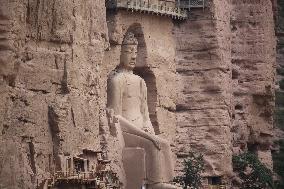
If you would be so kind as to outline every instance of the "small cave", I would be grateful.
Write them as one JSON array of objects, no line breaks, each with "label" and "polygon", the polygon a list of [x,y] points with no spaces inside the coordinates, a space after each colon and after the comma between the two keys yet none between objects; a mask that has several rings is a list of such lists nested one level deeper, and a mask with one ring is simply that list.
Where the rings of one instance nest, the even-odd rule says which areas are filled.
[{"label": "small cave", "polygon": [[265,120],[270,121],[272,121],[273,113],[274,113],[273,110],[265,109],[258,115],[261,117],[265,118]]},{"label": "small cave", "polygon": [[238,79],[239,75],[239,72],[235,69],[233,69],[232,72],[232,78],[233,80]]},{"label": "small cave", "polygon": [[240,143],[240,148],[243,152],[244,151],[247,149],[247,144],[245,143]]},{"label": "small cave", "polygon": [[11,87],[15,87],[16,76],[13,74],[7,74],[9,75],[4,75],[3,78],[4,82],[5,80],[7,84]]},{"label": "small cave", "polygon": [[61,94],[66,94],[70,93],[70,89],[68,87],[68,78],[67,63],[66,59],[65,57],[64,64],[64,70],[61,82]]},{"label": "small cave", "polygon": [[269,100],[270,97],[264,94],[254,94],[253,97],[253,102],[257,105],[263,107],[269,104],[268,100]]},{"label": "small cave", "polygon": [[3,124],[3,128],[1,133],[3,134],[1,135],[5,135],[7,132],[9,128],[9,125],[5,124]]},{"label": "small cave", "polygon": [[249,143],[247,144],[248,152],[255,153],[258,151],[259,145],[255,143]]},{"label": "small cave", "polygon": [[188,110],[188,107],[184,104],[176,104],[176,111],[174,112],[183,112]]},{"label": "small cave", "polygon": [[231,27],[231,31],[234,32],[238,29],[237,28],[235,24],[232,24]]},{"label": "small cave", "polygon": [[34,144],[31,140],[29,143],[28,141],[29,151],[29,156],[30,166],[34,175],[35,175],[37,174],[36,169],[35,154],[35,149]]},{"label": "small cave", "polygon": [[235,107],[235,110],[241,110],[239,111],[243,110],[243,106],[239,104],[238,103]]},{"label": "small cave", "polygon": [[86,169],[86,165],[85,164],[84,159],[80,158],[75,158],[73,159],[74,163],[74,168],[77,173],[82,172],[86,172],[88,171],[84,169]]},{"label": "small cave", "polygon": [[216,185],[214,186],[218,185],[221,185],[222,183],[222,177],[220,176],[211,176],[213,177],[208,177],[208,184],[211,185]]}]

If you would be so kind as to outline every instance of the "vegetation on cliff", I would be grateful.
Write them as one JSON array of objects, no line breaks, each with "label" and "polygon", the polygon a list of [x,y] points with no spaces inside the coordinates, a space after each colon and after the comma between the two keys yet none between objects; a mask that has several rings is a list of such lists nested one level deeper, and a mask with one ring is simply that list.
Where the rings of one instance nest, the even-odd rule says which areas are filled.
[{"label": "vegetation on cliff", "polygon": [[275,153],[273,156],[274,167],[274,171],[278,174],[279,177],[280,178],[275,181],[275,188],[278,189],[282,189],[284,188],[284,184],[283,180],[284,176],[284,145],[284,140],[280,140],[282,141],[279,141],[279,147],[280,145],[279,153]]},{"label": "vegetation on cliff", "polygon": [[238,173],[238,175],[241,180],[240,189],[257,189],[274,188],[273,186],[273,182],[272,171],[266,167],[263,163],[262,164],[256,155],[252,153],[248,152],[240,155],[234,156],[233,157],[233,168],[236,173]]},{"label": "vegetation on cliff", "polygon": [[[279,141],[277,141],[275,142],[278,147],[278,150],[274,153],[273,154],[273,167],[275,172],[278,176],[278,177],[275,183],[275,188],[278,189],[283,189],[284,187],[284,145],[284,141],[283,139]],[[276,127],[277,127],[284,131],[284,92],[278,91],[276,93],[276,102],[275,119],[275,123]]]},{"label": "vegetation on cliff", "polygon": [[182,187],[184,189],[197,189],[201,187],[202,183],[202,178],[201,174],[204,170],[204,160],[202,155],[201,154],[195,155],[194,153],[190,153],[189,157],[186,159],[185,159],[183,163],[184,167],[182,171],[182,175],[178,176],[174,179],[174,182],[179,183]]},{"label": "vegetation on cliff", "polygon": [[[282,34],[284,33],[284,1],[282,0],[278,0],[278,5],[277,7],[278,11],[276,29],[276,33],[278,38],[277,42],[277,74],[280,80],[279,83],[279,90],[276,91],[276,97],[275,102],[276,106],[275,113],[275,126],[279,128],[284,131],[284,66],[283,62],[284,46],[284,38]],[[275,142],[276,146],[278,147],[273,154],[273,165],[274,171],[277,175],[278,178],[276,179],[275,186],[276,189],[283,189],[284,187],[284,140],[281,136],[279,140]]]}]

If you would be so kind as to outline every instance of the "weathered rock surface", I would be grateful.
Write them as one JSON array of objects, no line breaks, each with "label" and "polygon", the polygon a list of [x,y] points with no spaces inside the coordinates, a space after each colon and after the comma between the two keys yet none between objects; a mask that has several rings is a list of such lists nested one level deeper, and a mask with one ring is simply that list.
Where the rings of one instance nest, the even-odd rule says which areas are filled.
[{"label": "weathered rock surface", "polygon": [[[283,1],[280,1],[278,0],[278,4],[275,5],[278,5],[276,11],[277,11],[276,18],[277,23],[276,28],[277,42],[277,80],[278,82],[284,79],[284,40],[284,5]],[[280,90],[279,85],[277,89]]]},{"label": "weathered rock surface", "polygon": [[99,132],[100,113],[102,106],[101,83],[100,79],[102,72],[104,48],[107,41],[107,35],[104,2],[99,0],[73,1],[64,0],[57,1],[31,0],[27,1],[21,0],[3,0],[0,4],[0,51],[1,55],[0,62],[0,139],[0,188],[22,189],[34,188],[39,185],[56,170],[60,169],[59,158],[64,155],[81,153],[82,148],[96,149],[100,147]]},{"label": "weathered rock surface", "polygon": [[177,155],[182,159],[190,150],[204,154],[207,167],[205,175],[209,177],[224,176],[230,176],[231,168],[231,155],[240,153],[247,150],[255,151],[267,166],[272,167],[272,163],[270,147],[272,143],[273,131],[274,92],[275,72],[275,37],[272,5],[270,1],[211,1],[210,9],[203,12],[193,11],[189,20],[176,26],[174,31],[177,41],[177,72],[178,78],[177,123]]},{"label": "weathered rock surface", "polygon": [[271,153],[270,148],[272,143],[273,131],[274,95],[275,69],[276,45],[272,5],[271,1],[233,1],[232,2],[231,27],[232,31],[232,69],[233,91],[233,99],[232,103],[233,109],[232,120],[233,142],[233,146],[235,154],[248,150],[261,154],[262,158],[266,164],[272,167]]},{"label": "weathered rock surface", "polygon": [[206,169],[204,176],[211,177],[226,177],[230,176],[232,170],[231,165],[231,155],[232,157],[231,142],[232,138],[230,130],[231,122],[231,61],[230,22],[230,3],[226,1],[210,1],[209,8],[204,11],[200,10],[194,10],[191,12],[190,19],[185,22],[176,25],[174,32],[176,39],[177,46],[176,57],[177,65],[178,89],[177,108],[176,112],[177,118],[177,155],[180,164],[183,158],[191,151],[198,153],[204,154]]}]

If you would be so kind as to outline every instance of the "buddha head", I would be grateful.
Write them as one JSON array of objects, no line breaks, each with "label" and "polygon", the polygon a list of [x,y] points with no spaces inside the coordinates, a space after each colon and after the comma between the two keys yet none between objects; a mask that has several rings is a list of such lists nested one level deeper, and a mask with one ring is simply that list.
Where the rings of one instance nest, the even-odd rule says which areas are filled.
[{"label": "buddha head", "polygon": [[138,41],[135,37],[133,33],[129,32],[125,35],[122,45],[121,50],[120,63],[120,67],[125,69],[132,70],[135,68],[137,55],[137,51]]}]

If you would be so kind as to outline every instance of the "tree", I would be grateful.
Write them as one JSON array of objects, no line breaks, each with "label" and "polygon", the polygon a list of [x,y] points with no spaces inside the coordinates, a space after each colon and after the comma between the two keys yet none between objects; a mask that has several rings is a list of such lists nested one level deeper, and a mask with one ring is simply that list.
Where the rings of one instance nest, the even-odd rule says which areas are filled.
[{"label": "tree", "polygon": [[191,188],[193,189],[197,189],[201,186],[202,182],[201,183],[202,179],[201,174],[204,170],[204,160],[202,155],[201,154],[195,155],[194,153],[190,152],[190,154],[188,158],[184,160],[183,165],[184,167],[182,171],[183,174],[181,176],[177,176],[174,180],[176,182],[180,184],[183,188],[183,189],[187,189]]},{"label": "tree", "polygon": [[241,189],[261,189],[274,188],[273,186],[273,182],[272,171],[259,161],[258,157],[254,154],[248,152],[237,156],[233,156],[233,168],[235,172],[237,172],[242,182],[240,188]]},{"label": "tree", "polygon": [[284,140],[280,140],[279,143],[279,145],[280,149],[278,153],[273,153],[273,163],[274,171],[278,174],[279,178],[279,180],[275,182],[275,188],[279,189],[283,189],[284,187],[284,181],[283,183],[284,177],[284,161],[283,163],[284,157]]},{"label": "tree", "polygon": [[284,80],[283,78],[280,82],[279,80],[279,85],[281,90],[284,90]]}]

